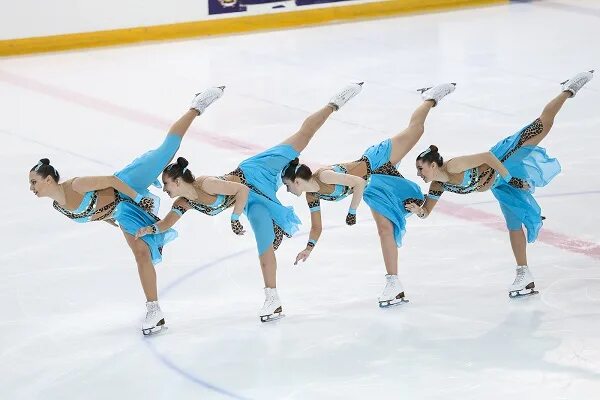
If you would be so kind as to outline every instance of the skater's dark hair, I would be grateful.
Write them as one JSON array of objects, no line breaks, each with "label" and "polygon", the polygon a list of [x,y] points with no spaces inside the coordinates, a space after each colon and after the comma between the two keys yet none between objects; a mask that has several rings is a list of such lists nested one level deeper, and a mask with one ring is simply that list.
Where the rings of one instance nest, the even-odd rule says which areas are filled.
[{"label": "skater's dark hair", "polygon": [[173,163],[167,166],[163,172],[167,176],[174,180],[178,178],[182,178],[184,182],[188,183],[192,183],[196,180],[193,174],[187,167],[189,163],[186,159],[182,157],[178,157],[176,163]]},{"label": "skater's dark hair", "polygon": [[50,165],[49,159],[45,158],[40,160],[35,166],[31,168],[30,172],[34,171],[44,179],[50,175],[57,184],[60,180],[60,176],[58,172],[54,167]]},{"label": "skater's dark hair", "polygon": [[283,171],[282,175],[282,179],[287,179],[293,182],[296,178],[300,178],[307,181],[311,179],[312,175],[312,171],[307,165],[298,163],[300,159],[296,158],[291,161]]},{"label": "skater's dark hair", "polygon": [[437,146],[431,144],[426,150],[419,154],[416,161],[421,161],[429,163],[429,164],[434,163],[440,168],[443,164],[443,157],[439,154]]}]

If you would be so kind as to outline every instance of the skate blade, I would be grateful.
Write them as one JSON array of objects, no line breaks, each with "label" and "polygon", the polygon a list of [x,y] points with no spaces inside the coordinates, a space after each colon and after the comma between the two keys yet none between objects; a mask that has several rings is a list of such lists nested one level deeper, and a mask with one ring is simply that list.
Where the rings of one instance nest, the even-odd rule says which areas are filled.
[{"label": "skate blade", "polygon": [[379,301],[379,307],[382,308],[390,308],[404,304],[409,302],[409,300],[404,298],[400,298],[402,299],[396,299],[385,301]]},{"label": "skate blade", "polygon": [[424,87],[426,88],[421,88],[416,90],[422,94],[428,90],[432,88],[433,87]]},{"label": "skate blade", "polygon": [[399,305],[409,302],[409,300],[405,298],[405,294],[404,291],[399,293],[396,297],[390,300],[379,301],[379,307],[382,308],[387,308]]},{"label": "skate blade", "polygon": [[513,299],[516,298],[525,297],[533,295],[540,293],[534,289],[523,289],[525,290],[509,292],[509,297]]},{"label": "skate blade", "polygon": [[275,313],[277,314],[273,314],[264,316],[260,316],[260,319],[263,323],[275,321],[285,317],[285,314],[281,313]]},{"label": "skate blade", "polygon": [[146,328],[146,329],[142,328],[142,332],[144,336],[153,336],[159,334],[164,331],[166,332],[167,328],[164,318],[163,317],[154,327],[150,328]]},{"label": "skate blade", "polygon": [[168,327],[164,325],[160,325],[162,326],[158,326],[148,329],[142,329],[142,332],[145,337],[154,336],[160,335],[165,333],[168,329]]}]

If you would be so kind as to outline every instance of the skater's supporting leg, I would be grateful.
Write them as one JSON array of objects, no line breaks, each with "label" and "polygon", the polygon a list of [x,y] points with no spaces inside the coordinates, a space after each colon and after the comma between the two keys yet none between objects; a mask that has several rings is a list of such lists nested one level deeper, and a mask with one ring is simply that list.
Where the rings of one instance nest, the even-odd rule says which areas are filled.
[{"label": "skater's supporting leg", "polygon": [[265,285],[266,287],[276,288],[276,259],[274,251],[273,243],[276,237],[274,231],[273,223],[268,210],[263,204],[251,204],[248,208],[247,215],[253,231],[257,245],[258,252]]},{"label": "skater's supporting leg", "polygon": [[[282,308],[281,303],[276,290],[276,277],[277,263],[273,245],[276,236],[274,232],[273,223],[266,208],[258,203],[249,207],[247,214],[254,233],[259,251],[259,259],[264,282],[265,294],[265,301],[259,313],[261,321],[266,322],[281,317]],[[275,317],[272,315],[279,314]]]},{"label": "skater's supporting leg", "polygon": [[510,241],[517,266],[523,266],[527,265],[527,259],[526,252],[527,242],[525,234],[522,228],[518,230],[509,230]]},{"label": "skater's supporting leg", "polygon": [[276,277],[277,263],[273,246],[270,246],[265,252],[259,255],[259,259],[263,277],[264,283],[264,287],[269,288],[276,288]]},{"label": "skater's supporting leg", "polygon": [[397,275],[398,269],[398,248],[394,236],[393,224],[385,217],[373,210],[372,209],[372,214],[376,223],[380,239],[381,247],[387,274],[392,275]]},{"label": "skater's supporting leg", "polygon": [[142,331],[143,335],[152,335],[162,331],[165,327],[165,321],[157,299],[157,287],[156,272],[153,264],[151,260],[150,252],[145,242],[141,240],[136,240],[135,237],[125,232],[123,232],[127,242],[133,253],[137,263],[139,276],[147,301],[146,303],[147,311],[145,318],[142,324]]},{"label": "skater's supporting leg", "polygon": [[373,210],[371,210],[377,226],[380,239],[381,247],[387,274],[386,275],[386,284],[382,293],[379,298],[379,305],[383,308],[407,301],[404,298],[404,291],[402,285],[399,280],[397,275],[398,267],[398,248],[394,236],[393,224],[385,217]]},{"label": "skater's supporting leg", "polygon": [[146,243],[142,240],[136,240],[135,237],[125,232],[123,232],[127,242],[133,253],[137,263],[139,276],[147,302],[157,301],[158,297],[157,292],[157,287],[156,272],[150,256],[150,252]]}]

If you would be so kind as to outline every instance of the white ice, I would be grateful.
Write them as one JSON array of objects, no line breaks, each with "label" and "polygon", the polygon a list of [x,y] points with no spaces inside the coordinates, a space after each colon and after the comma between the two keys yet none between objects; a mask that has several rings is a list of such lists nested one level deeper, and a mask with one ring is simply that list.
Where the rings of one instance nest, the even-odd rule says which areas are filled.
[{"label": "white ice", "polygon": [[[306,242],[310,217],[304,200],[280,191],[281,202],[294,205],[305,224],[296,238],[285,240],[278,253],[278,286],[287,317],[273,324],[261,324],[256,315],[263,301],[262,280],[251,233],[239,239],[230,232],[227,212],[213,219],[190,211],[177,227],[180,237],[165,249],[164,262],[157,267],[161,302],[170,330],[164,335],[144,339],[138,330],[146,308],[134,261],[120,233],[107,224],[76,225],[53,210],[49,199],[36,199],[28,189],[27,172],[40,158],[48,156],[64,177],[111,174],[160,142],[169,126],[187,107],[192,94],[209,85],[227,84],[226,95],[197,120],[181,148],[195,174],[219,175],[232,170],[243,158],[275,144],[296,130],[308,113],[321,107],[338,88],[353,80],[365,80],[365,89],[322,128],[302,157],[313,165],[355,160],[369,146],[401,130],[420,100],[415,89],[445,80],[459,83],[456,91],[431,112],[422,142],[405,158],[400,171],[417,182],[413,158],[430,144],[437,144],[445,158],[483,151],[537,117],[544,105],[559,92],[561,81],[582,70],[600,67],[600,4],[594,0],[537,2],[272,32],[2,59],[0,63],[0,152],[4,185],[1,199],[2,241],[0,291],[0,398],[5,399],[502,399],[520,397],[532,399],[594,399],[600,392],[600,221],[599,130],[600,78],[596,78],[563,108],[543,146],[562,163],[563,173],[536,194],[547,218],[540,240],[529,247],[529,261],[540,295],[516,300],[509,300],[506,289],[514,278],[514,262],[498,206],[491,193],[462,196],[446,193],[429,220],[411,219],[400,257],[400,276],[411,303],[382,311],[376,301],[385,281],[378,236],[367,205],[360,205],[356,227],[343,224],[348,202],[322,205],[326,230],[307,263],[293,268],[293,261]],[[164,194],[160,214],[166,213],[172,203]]]}]

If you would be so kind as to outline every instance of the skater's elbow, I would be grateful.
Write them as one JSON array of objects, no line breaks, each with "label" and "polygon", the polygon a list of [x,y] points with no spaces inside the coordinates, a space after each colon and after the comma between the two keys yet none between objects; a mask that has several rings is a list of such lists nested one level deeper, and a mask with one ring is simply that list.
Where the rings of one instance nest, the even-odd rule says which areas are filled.
[{"label": "skater's elbow", "polygon": [[322,230],[322,226],[319,222],[318,224],[313,224],[312,223],[311,228],[310,232],[312,236],[314,234],[320,235],[323,229]]},{"label": "skater's elbow", "polygon": [[250,188],[247,186],[242,184],[238,184],[238,193],[248,196],[250,191]]}]

